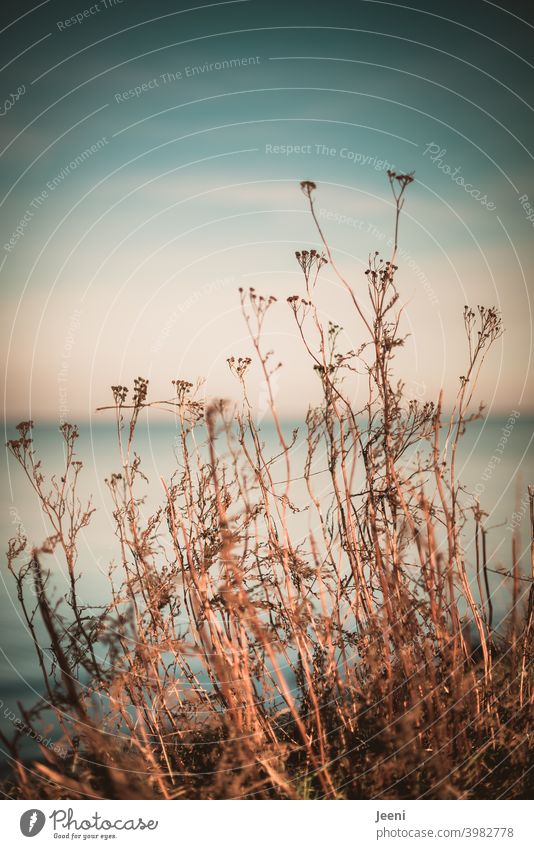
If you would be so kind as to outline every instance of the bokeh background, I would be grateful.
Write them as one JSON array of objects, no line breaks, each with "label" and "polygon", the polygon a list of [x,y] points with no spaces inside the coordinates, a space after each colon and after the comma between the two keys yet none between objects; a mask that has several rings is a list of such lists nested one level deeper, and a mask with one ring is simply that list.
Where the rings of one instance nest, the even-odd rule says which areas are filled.
[{"label": "bokeh background", "polygon": [[[205,396],[237,397],[225,359],[251,353],[239,305],[239,286],[278,297],[265,328],[266,340],[283,364],[275,383],[276,403],[284,421],[298,423],[318,393],[317,381],[301,349],[285,298],[301,289],[301,277],[293,251],[320,245],[298,181],[317,182],[317,211],[341,269],[363,291],[368,253],[377,250],[387,255],[393,230],[393,210],[386,169],[414,172],[401,224],[398,280],[409,338],[396,363],[412,397],[432,401],[442,387],[450,406],[465,368],[464,304],[498,306],[506,332],[490,354],[476,397],[486,402],[485,418],[467,435],[460,468],[469,489],[480,495],[489,513],[494,561],[508,557],[514,509],[526,549],[525,486],[532,474],[532,287],[534,207],[533,149],[534,14],[522,3],[355,0],[330,3],[239,0],[217,3],[49,0],[2,4],[0,126],[2,235],[0,253],[4,434],[11,438],[16,421],[32,418],[47,468],[56,469],[62,455],[56,425],[66,420],[80,423],[86,489],[95,495],[97,537],[88,538],[83,557],[95,599],[113,547],[104,479],[115,463],[106,415],[94,411],[110,400],[109,384],[131,384],[138,373],[150,379],[151,398],[169,397],[172,378],[205,379]],[[39,692],[38,676],[4,562],[2,570],[4,709]],[[19,524],[36,543],[47,533],[26,482],[4,453],[0,525],[5,542]],[[359,347],[363,331],[347,309],[347,297],[327,265],[318,295],[323,317],[344,325],[344,347]],[[172,427],[154,415],[143,436],[146,461],[156,477],[168,474],[172,460]],[[253,370],[251,396],[260,418],[265,410],[265,386]],[[501,464],[487,472],[504,427],[509,434]],[[56,577],[60,591],[64,576],[59,564]]]}]

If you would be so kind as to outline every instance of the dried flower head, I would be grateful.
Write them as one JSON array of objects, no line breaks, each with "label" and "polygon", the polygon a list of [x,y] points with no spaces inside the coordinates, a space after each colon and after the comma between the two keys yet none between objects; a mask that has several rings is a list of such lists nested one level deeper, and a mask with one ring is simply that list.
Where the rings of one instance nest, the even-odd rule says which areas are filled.
[{"label": "dried flower head", "polygon": [[139,407],[143,405],[146,400],[148,391],[148,385],[149,381],[146,379],[141,377],[137,377],[134,382],[134,391],[133,402],[135,407]]},{"label": "dried flower head", "polygon": [[304,274],[307,283],[311,276],[313,270],[315,270],[316,276],[323,265],[327,264],[328,260],[324,254],[319,254],[316,249],[312,249],[308,250],[304,249],[304,250],[295,252],[296,259]]},{"label": "dried flower head", "polygon": [[231,371],[240,379],[242,379],[252,362],[251,357],[240,357],[236,359],[234,356],[231,356],[227,361]]},{"label": "dried flower head", "polygon": [[128,388],[124,386],[120,385],[115,385],[111,387],[114,398],[115,403],[120,406],[120,405],[125,403],[128,392]]},{"label": "dried flower head", "polygon": [[313,191],[317,188],[315,183],[312,181],[307,180],[299,182],[301,189],[306,196],[310,198]]}]

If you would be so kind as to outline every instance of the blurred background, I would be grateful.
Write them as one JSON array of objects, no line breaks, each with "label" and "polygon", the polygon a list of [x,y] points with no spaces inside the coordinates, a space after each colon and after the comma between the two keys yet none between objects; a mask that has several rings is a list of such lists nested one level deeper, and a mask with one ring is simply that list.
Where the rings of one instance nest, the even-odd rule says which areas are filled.
[{"label": "blurred background", "polygon": [[[0,33],[2,48],[0,130],[2,233],[0,252],[4,436],[11,439],[17,421],[32,418],[46,467],[56,472],[63,456],[57,426],[65,420],[80,423],[85,492],[94,494],[96,528],[83,555],[90,578],[87,598],[97,598],[113,547],[104,478],[116,465],[109,414],[94,412],[111,399],[109,384],[131,385],[138,374],[150,379],[150,398],[170,397],[172,379],[203,380],[205,396],[238,398],[226,358],[251,355],[251,348],[239,304],[239,286],[279,298],[265,325],[265,342],[283,364],[275,380],[276,404],[288,427],[302,422],[308,404],[319,397],[319,385],[300,344],[286,298],[303,290],[294,250],[321,246],[298,181],[315,180],[317,213],[342,272],[363,294],[369,252],[390,253],[395,213],[385,171],[416,172],[401,219],[398,280],[408,341],[396,361],[410,397],[432,401],[443,387],[446,405],[452,405],[468,355],[462,320],[463,304],[499,307],[506,332],[491,352],[475,398],[486,403],[485,418],[467,432],[459,474],[487,507],[494,560],[508,559],[514,521],[526,540],[528,520],[523,494],[532,471],[532,253],[534,217],[532,12],[519,3],[413,1],[406,5],[378,0],[321,3],[248,0],[206,3],[47,0],[3,5]],[[39,692],[38,675],[4,562],[2,569],[4,635],[0,641],[4,667],[3,709]],[[0,522],[4,544],[20,524],[35,544],[48,534],[27,483],[4,452]],[[343,325],[342,348],[359,347],[364,335],[330,266],[325,266],[317,296],[323,318]],[[172,425],[155,412],[143,426],[141,450],[149,477],[168,476],[174,462]],[[267,397],[259,372],[252,369],[250,395],[261,420]],[[501,462],[488,469],[505,429],[508,434]],[[58,588],[65,578],[57,563]]]}]

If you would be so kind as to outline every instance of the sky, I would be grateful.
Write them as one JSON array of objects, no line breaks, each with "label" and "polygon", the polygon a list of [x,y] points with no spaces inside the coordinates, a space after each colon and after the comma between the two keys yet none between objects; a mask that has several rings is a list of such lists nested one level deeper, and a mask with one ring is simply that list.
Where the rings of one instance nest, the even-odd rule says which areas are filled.
[{"label": "sky", "polygon": [[[275,399],[282,416],[299,418],[318,394],[318,381],[303,351],[285,298],[303,291],[295,250],[321,246],[298,182],[311,179],[317,184],[316,209],[340,268],[363,299],[368,253],[388,252],[395,219],[385,170],[415,171],[401,219],[398,283],[408,339],[395,364],[412,397],[431,401],[443,387],[448,403],[455,395],[468,353],[461,320],[464,304],[498,306],[506,331],[490,354],[476,395],[493,414],[532,413],[532,253],[534,218],[533,133],[534,17],[519,3],[413,1],[405,4],[368,0],[323,3],[237,0],[221,3],[44,1],[3,4],[1,28],[0,162],[2,229],[0,248],[2,378],[5,419],[93,421],[97,407],[110,401],[110,384],[132,385],[137,374],[150,378],[152,398],[169,397],[172,379],[203,380],[206,396],[237,397],[226,359],[250,354],[250,342],[240,310],[239,286],[278,297],[265,324],[265,344],[284,365],[276,374]],[[317,296],[322,316],[343,326],[343,348],[358,348],[365,333],[331,267],[325,266]],[[265,391],[257,369],[251,374],[253,403],[261,412]]]}]

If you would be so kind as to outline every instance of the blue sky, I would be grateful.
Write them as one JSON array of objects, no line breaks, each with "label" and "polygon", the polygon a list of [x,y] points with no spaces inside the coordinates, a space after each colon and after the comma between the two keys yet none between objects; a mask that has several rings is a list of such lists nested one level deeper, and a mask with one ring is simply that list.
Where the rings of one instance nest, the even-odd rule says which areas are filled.
[{"label": "blue sky", "polygon": [[[206,378],[206,393],[229,396],[236,390],[227,372],[226,357],[250,352],[236,290],[249,284],[280,299],[266,327],[267,340],[284,364],[278,379],[277,401],[285,416],[299,415],[318,387],[302,353],[284,299],[301,287],[293,251],[318,243],[298,182],[312,178],[318,185],[317,206],[341,266],[356,287],[362,285],[368,251],[385,250],[394,224],[385,167],[416,172],[401,225],[400,288],[410,340],[397,365],[416,397],[433,398],[441,386],[452,399],[466,360],[461,315],[464,303],[500,306],[507,331],[492,353],[478,392],[492,412],[529,411],[532,397],[532,232],[528,203],[534,207],[531,93],[533,89],[532,23],[524,20],[520,4],[438,3],[332,2],[328,4],[247,1],[215,4],[49,1],[34,9],[20,4],[2,22],[1,208],[2,212],[1,262],[4,416],[90,419],[113,383],[131,384],[137,373],[150,377],[155,395],[165,393],[173,377]],[[357,348],[363,334],[335,277],[327,267],[318,298],[324,316],[344,325],[346,343]]]}]

